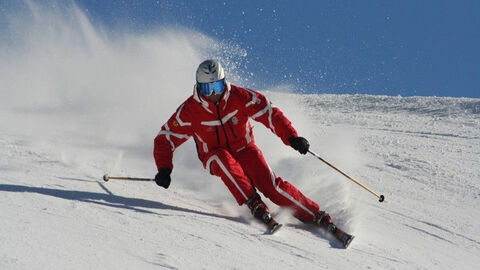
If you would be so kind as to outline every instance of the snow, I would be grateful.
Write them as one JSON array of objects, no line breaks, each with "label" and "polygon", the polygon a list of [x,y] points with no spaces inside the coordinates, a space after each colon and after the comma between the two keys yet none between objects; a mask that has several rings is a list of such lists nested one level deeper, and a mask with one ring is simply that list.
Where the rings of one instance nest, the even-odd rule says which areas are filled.
[{"label": "snow", "polygon": [[[191,140],[175,152],[172,186],[166,190],[150,182],[116,181],[103,182],[102,177],[105,173],[115,176],[153,177],[155,170],[152,154],[153,139],[159,128],[181,102],[191,93],[196,65],[205,57],[217,53],[206,48],[218,42],[200,34],[183,29],[161,29],[155,33],[108,36],[100,27],[92,25],[82,12],[73,7],[65,17],[31,4],[35,24],[11,19],[8,29],[15,33],[27,29],[28,34],[10,40],[0,39],[0,269],[358,269],[475,269],[480,263],[480,213],[478,209],[480,197],[480,100],[467,98],[370,96],[366,95],[310,95],[288,94],[295,89],[290,86],[277,86],[262,92],[290,118],[301,135],[310,139],[313,151],[386,198],[384,203],[311,156],[302,156],[286,146],[263,126],[255,124],[254,132],[258,143],[274,171],[297,186],[329,212],[340,226],[356,236],[349,249],[343,249],[329,236],[305,226],[266,200],[284,226],[276,235],[267,235],[262,225],[253,221],[246,207],[239,207],[221,181],[203,171]],[[234,79],[241,83],[242,73],[235,63],[239,55],[229,55],[225,58]]]}]

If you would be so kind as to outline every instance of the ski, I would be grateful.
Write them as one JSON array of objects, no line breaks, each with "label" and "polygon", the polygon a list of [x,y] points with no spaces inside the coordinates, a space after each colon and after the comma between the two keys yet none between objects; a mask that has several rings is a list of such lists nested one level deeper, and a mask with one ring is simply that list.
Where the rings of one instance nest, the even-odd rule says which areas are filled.
[{"label": "ski", "polygon": [[267,223],[265,223],[267,227],[267,231],[269,234],[273,234],[280,229],[283,225],[277,222],[275,219],[271,218]]},{"label": "ski", "polygon": [[348,248],[348,247],[354,238],[354,236],[347,233],[340,229],[335,225],[332,223],[328,225],[327,230],[328,231],[339,241],[340,241],[345,249]]}]

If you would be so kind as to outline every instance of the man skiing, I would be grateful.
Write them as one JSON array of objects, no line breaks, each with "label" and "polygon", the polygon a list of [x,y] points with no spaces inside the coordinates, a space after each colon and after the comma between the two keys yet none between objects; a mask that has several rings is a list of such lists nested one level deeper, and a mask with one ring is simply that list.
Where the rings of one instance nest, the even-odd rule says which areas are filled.
[{"label": "man skiing", "polygon": [[299,137],[291,123],[278,108],[274,107],[263,95],[253,90],[233,85],[226,80],[224,70],[219,62],[215,60],[206,60],[200,64],[196,72],[196,83],[192,95],[183,103],[163,126],[154,141],[154,156],[158,172],[155,177],[156,184],[165,188],[169,187],[171,180],[170,174],[173,168],[172,159],[174,150],[192,136],[196,145],[198,156],[207,171],[221,178],[236,200],[239,205],[246,204],[252,212],[253,216],[266,224],[272,231],[276,230],[278,224],[272,219],[267,206],[262,200],[257,190],[277,205],[293,209],[295,217],[308,224],[314,224],[329,230],[334,227],[330,215],[320,210],[319,205],[308,198],[303,194],[292,184],[275,175],[266,162],[259,148],[255,143],[249,118],[259,122],[268,128],[282,140],[284,144],[290,146],[302,154],[306,154],[309,149],[309,143],[304,137]]}]

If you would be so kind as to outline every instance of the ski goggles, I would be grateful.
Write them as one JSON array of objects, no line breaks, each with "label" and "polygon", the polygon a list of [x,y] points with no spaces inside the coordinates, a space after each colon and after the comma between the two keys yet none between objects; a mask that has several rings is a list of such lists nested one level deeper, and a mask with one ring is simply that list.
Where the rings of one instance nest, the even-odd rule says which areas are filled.
[{"label": "ski goggles", "polygon": [[224,92],[226,87],[225,86],[225,79],[222,79],[217,81],[209,83],[198,83],[197,81],[197,86],[199,90],[202,95],[209,96],[213,94],[213,93],[218,94],[220,94]]}]

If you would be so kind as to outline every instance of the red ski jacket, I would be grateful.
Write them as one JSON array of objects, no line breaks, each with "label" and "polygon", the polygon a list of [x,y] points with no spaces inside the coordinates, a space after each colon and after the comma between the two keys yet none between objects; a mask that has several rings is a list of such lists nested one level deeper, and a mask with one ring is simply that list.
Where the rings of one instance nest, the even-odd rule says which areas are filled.
[{"label": "red ski jacket", "polygon": [[216,104],[205,99],[194,89],[193,95],[180,105],[176,111],[162,127],[154,141],[154,158],[158,169],[167,168],[173,169],[172,159],[174,150],[190,138],[194,138],[199,158],[204,164],[209,151],[219,148],[227,149],[230,153],[241,152],[247,145],[255,143],[249,118],[260,122],[281,138],[285,145],[290,145],[288,139],[298,134],[291,123],[278,108],[273,106],[265,96],[253,90],[240,87],[227,83],[227,89],[221,100]]}]

